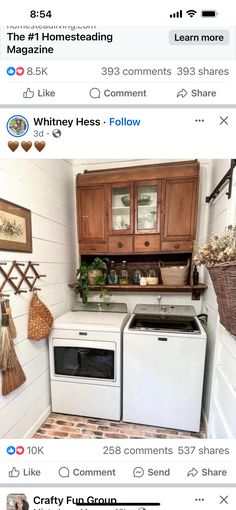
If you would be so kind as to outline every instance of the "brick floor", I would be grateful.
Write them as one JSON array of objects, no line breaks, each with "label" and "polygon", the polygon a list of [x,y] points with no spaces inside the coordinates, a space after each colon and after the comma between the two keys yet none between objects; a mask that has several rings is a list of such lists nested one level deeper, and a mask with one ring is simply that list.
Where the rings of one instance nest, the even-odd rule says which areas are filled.
[{"label": "brick floor", "polygon": [[123,422],[119,422],[68,415],[53,413],[52,412],[38,430],[33,437],[38,438],[52,439],[53,438],[74,438],[89,439],[87,438],[100,439],[112,438],[119,439],[162,438],[166,439],[173,438],[185,439],[192,438],[205,438],[206,435],[203,424],[199,433],[193,433],[182,431],[169,429],[165,429],[151,426],[147,426]]}]

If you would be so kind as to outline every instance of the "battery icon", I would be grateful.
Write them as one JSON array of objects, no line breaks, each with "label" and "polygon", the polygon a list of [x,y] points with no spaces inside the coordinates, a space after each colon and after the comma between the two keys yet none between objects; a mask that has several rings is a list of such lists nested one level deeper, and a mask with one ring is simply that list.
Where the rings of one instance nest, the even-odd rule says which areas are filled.
[{"label": "battery icon", "polygon": [[218,14],[218,12],[214,10],[205,10],[201,11],[201,16],[204,17],[216,17]]}]

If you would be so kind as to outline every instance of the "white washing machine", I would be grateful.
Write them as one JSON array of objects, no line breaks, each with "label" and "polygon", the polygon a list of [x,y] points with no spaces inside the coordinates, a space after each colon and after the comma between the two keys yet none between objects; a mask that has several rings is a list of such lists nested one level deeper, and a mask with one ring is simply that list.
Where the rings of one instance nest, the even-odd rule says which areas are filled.
[{"label": "white washing machine", "polygon": [[189,431],[199,431],[200,425],[206,342],[206,334],[192,306],[173,306],[137,305],[131,317],[124,330],[123,361],[123,421]]},{"label": "white washing machine", "polygon": [[58,318],[54,323],[49,342],[50,368],[52,408],[53,412],[101,418],[113,420],[121,420],[121,389],[122,379],[121,375],[122,365],[122,341],[123,329],[129,317],[126,305],[117,303],[112,304],[89,303],[85,305],[78,303],[73,311],[67,313]]}]

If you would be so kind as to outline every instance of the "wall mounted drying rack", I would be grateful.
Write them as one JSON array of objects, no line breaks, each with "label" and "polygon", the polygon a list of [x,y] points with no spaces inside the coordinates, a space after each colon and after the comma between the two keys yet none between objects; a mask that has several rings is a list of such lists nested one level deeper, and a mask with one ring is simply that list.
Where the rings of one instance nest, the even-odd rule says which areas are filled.
[{"label": "wall mounted drying rack", "polygon": [[212,201],[211,200],[215,199],[217,195],[219,195],[221,189],[225,184],[228,180],[228,190],[226,194],[230,200],[232,192],[233,174],[234,169],[236,166],[236,159],[232,159],[230,168],[225,175],[218,184],[209,196],[206,197],[206,203],[210,203]]},{"label": "wall mounted drying rack", "polygon": [[27,293],[28,291],[21,288],[23,284],[26,284],[30,292],[31,291],[40,291],[41,289],[36,286],[38,280],[42,278],[46,277],[46,275],[38,273],[36,267],[40,265],[39,263],[35,263],[30,261],[26,262],[21,262],[13,261],[8,269],[3,267],[8,266],[8,262],[0,262],[0,274],[3,278],[2,283],[0,280],[0,297],[9,297],[9,294],[3,294],[2,292],[4,288],[7,283],[13,288],[15,294]]}]

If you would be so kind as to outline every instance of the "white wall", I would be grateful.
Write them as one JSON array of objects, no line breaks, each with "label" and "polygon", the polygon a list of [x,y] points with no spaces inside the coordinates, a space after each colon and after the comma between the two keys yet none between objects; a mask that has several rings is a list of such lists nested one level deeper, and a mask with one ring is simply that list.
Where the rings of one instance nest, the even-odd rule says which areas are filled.
[{"label": "white wall", "polygon": [[[74,280],[76,251],[75,226],[74,182],[71,162],[52,160],[14,161],[0,160],[0,197],[30,209],[32,214],[33,253],[0,252],[0,261],[32,261],[40,263],[40,272],[47,275],[38,285],[42,290],[38,295],[50,309],[55,318],[70,309],[72,295],[67,283]],[[30,437],[44,419],[50,412],[50,400],[47,339],[37,342],[27,340],[27,330],[29,303],[31,298],[30,293],[18,295],[14,295],[14,291],[8,286],[3,290],[10,294],[10,300],[17,332],[15,343],[16,352],[27,378],[26,383],[8,396],[2,396],[0,390],[0,437]]]},{"label": "white wall", "polygon": [[[236,338],[231,335],[219,322],[218,308],[215,293],[209,275],[206,270],[209,288],[204,297],[203,303],[208,315],[208,341],[207,364],[207,376],[205,388],[204,405],[208,421],[208,437],[213,438],[235,438],[236,394],[235,378],[236,368]],[[232,196],[229,201],[225,193],[228,189],[227,184],[216,199],[212,203],[210,210],[209,233],[214,234],[222,232],[227,225],[236,223],[236,175],[234,170],[234,180],[232,190]],[[223,160],[219,160],[214,163],[213,170],[213,187],[219,182],[230,167],[230,161]]]},{"label": "white wall", "polygon": [[[205,197],[210,191],[211,187],[211,178],[212,160],[202,160],[200,163],[200,186],[197,237],[200,241],[203,236],[205,238],[207,231],[207,225],[206,218],[208,213],[209,207],[206,206]],[[117,168],[125,167],[174,161],[169,159],[170,160],[87,160],[74,160],[74,173],[75,177],[78,173],[82,173],[86,170],[89,171],[103,169]],[[127,293],[117,292],[112,295],[112,301],[117,302],[127,302],[129,312],[132,312],[136,304],[140,303],[149,304],[157,304],[157,293],[145,293],[137,292]],[[202,299],[198,301],[192,301],[190,293],[183,294],[169,293],[161,293],[161,302],[167,304],[193,305],[195,308],[197,313],[201,313],[202,309]],[[89,297],[90,300],[99,300],[99,295],[96,293],[91,293]],[[79,266],[79,257],[76,262]]]},{"label": "white wall", "polygon": [[[210,276],[207,270],[205,270],[205,280],[208,286],[208,290],[204,293],[203,300],[203,311],[208,314],[208,325],[207,327],[208,337],[206,363],[204,399],[203,402],[204,410],[207,422],[209,418],[211,396],[213,367],[216,342],[217,342],[218,316],[218,307],[214,290]],[[231,222],[231,212],[233,201],[228,199],[226,192],[228,189],[226,184],[216,199],[207,206],[209,209],[208,234],[216,234],[222,232],[226,226]],[[212,183],[212,191],[230,167],[230,160],[217,160],[213,162]],[[227,336],[229,334],[225,332]]]}]

